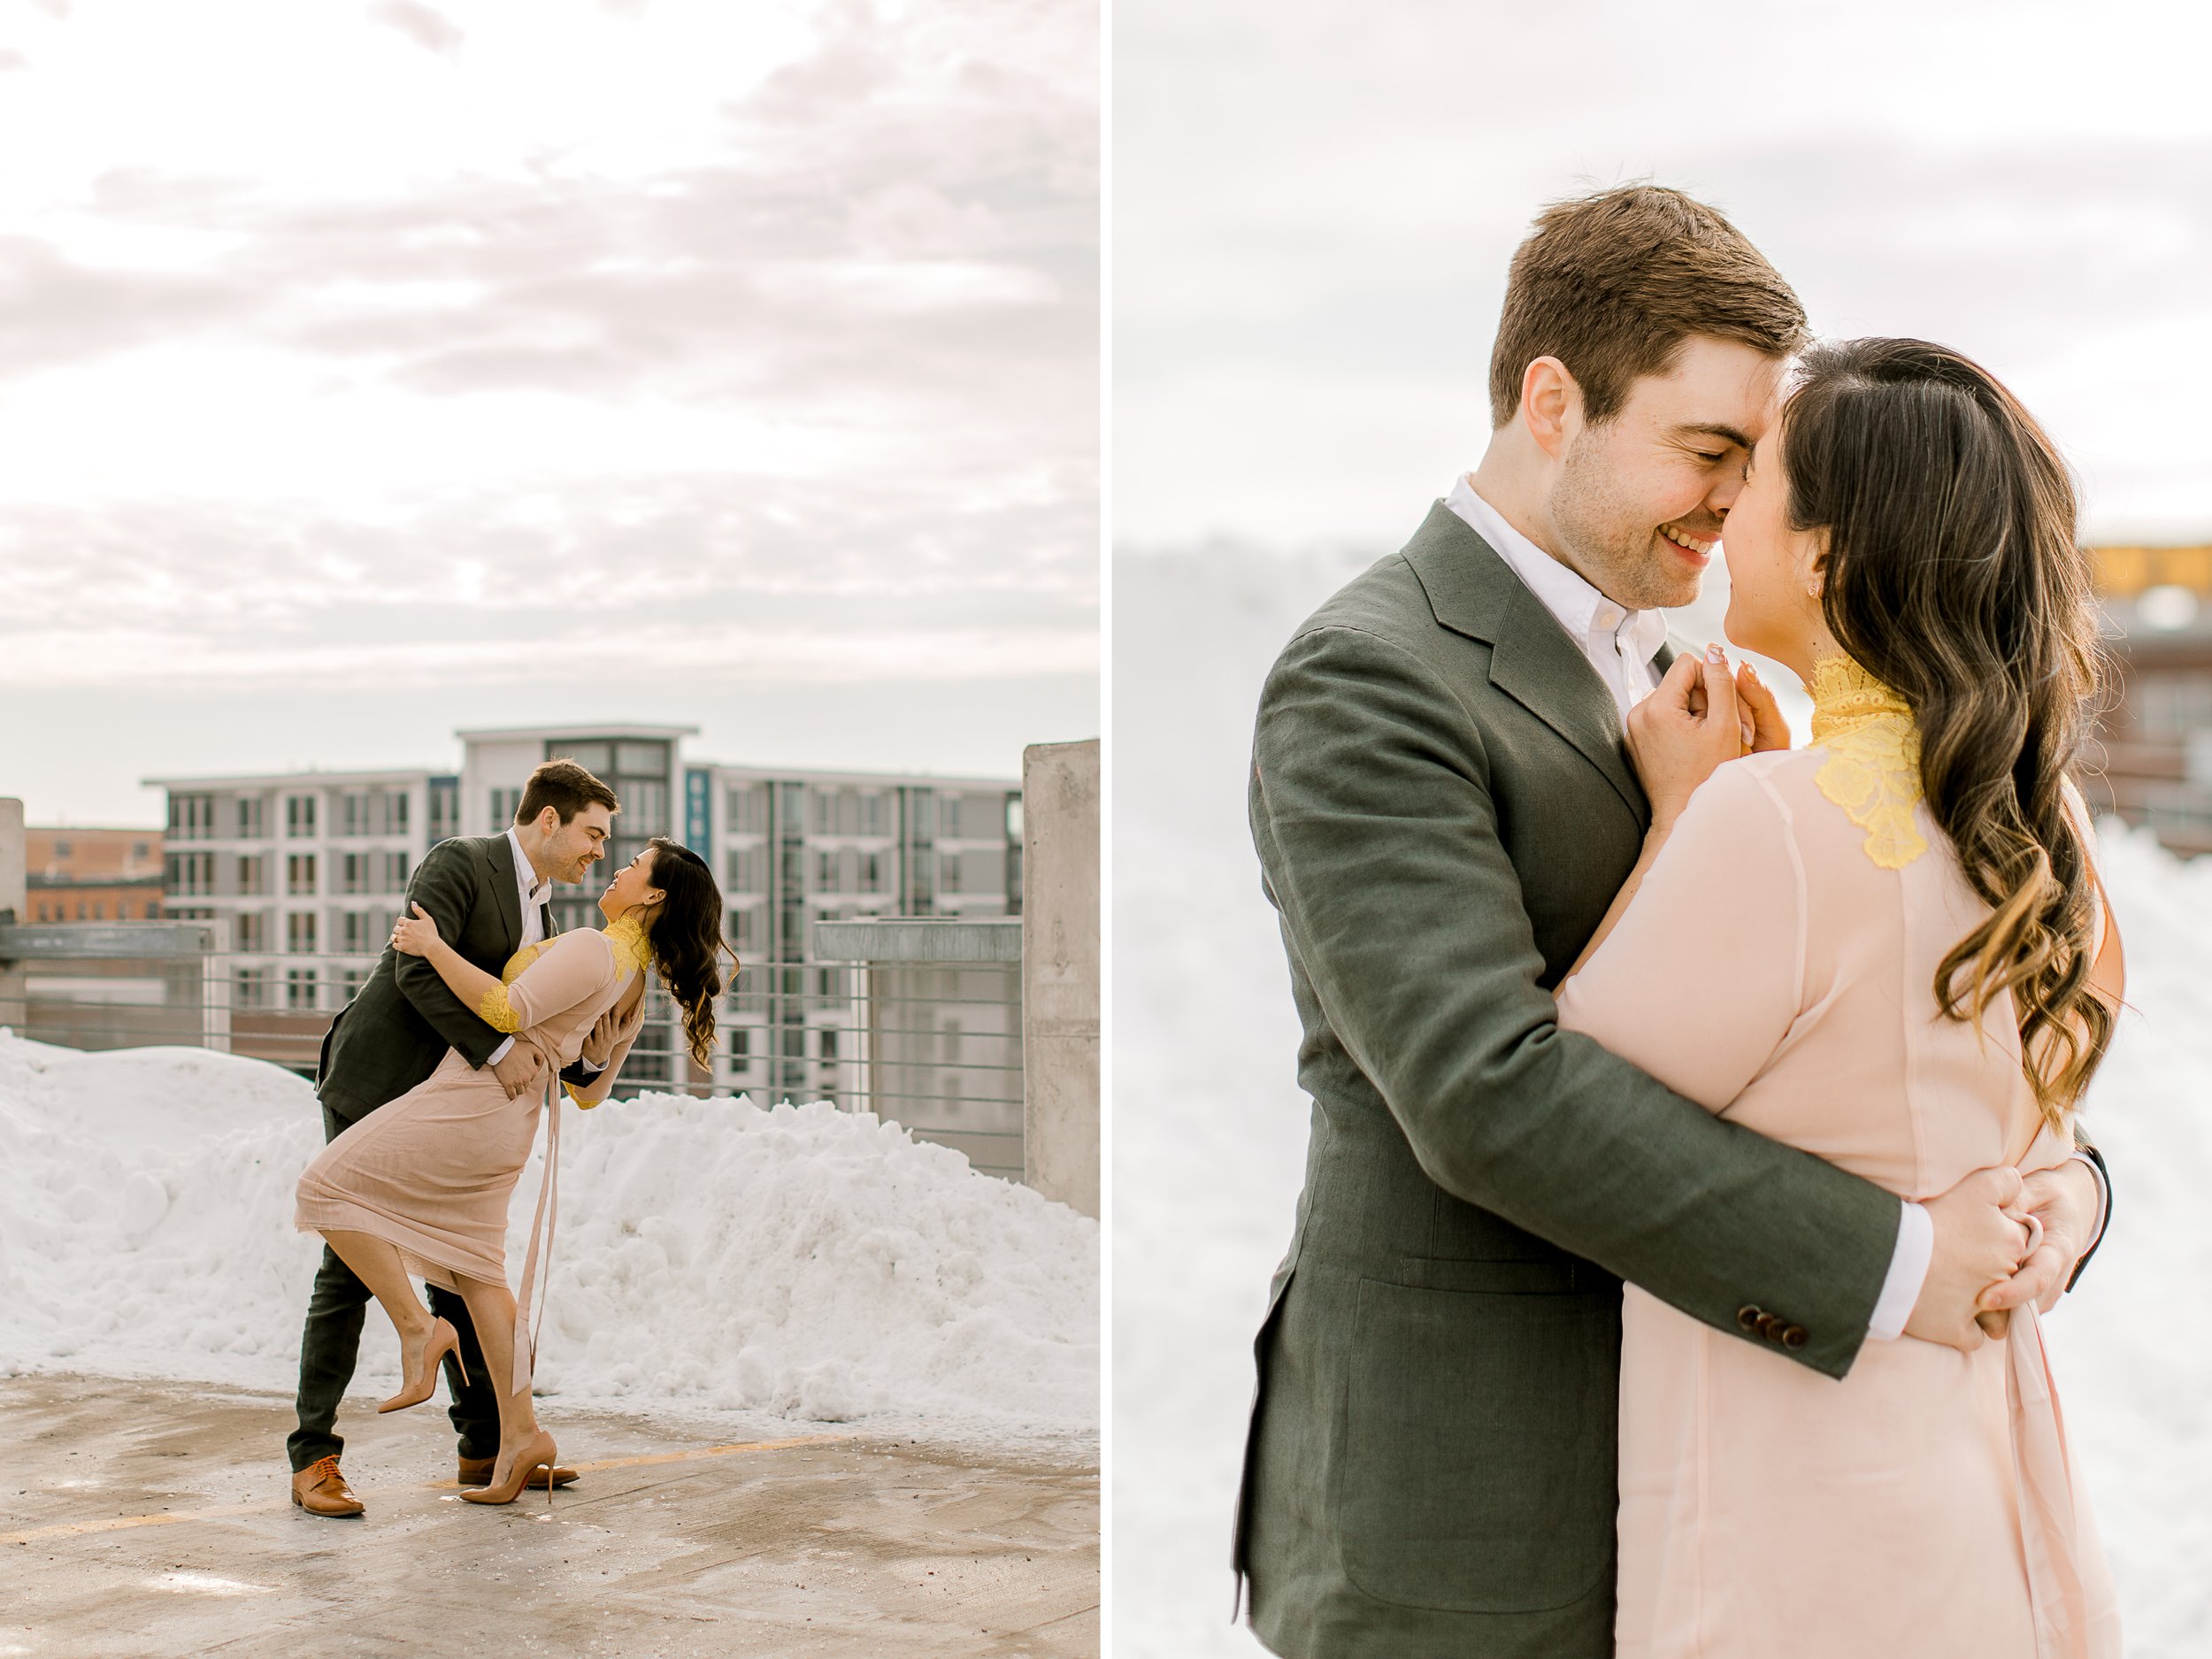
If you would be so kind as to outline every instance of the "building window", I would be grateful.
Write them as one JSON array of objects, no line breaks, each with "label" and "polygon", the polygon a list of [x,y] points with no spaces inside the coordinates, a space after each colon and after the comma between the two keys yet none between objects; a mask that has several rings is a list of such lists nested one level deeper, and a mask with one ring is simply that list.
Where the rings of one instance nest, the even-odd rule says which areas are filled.
[{"label": "building window", "polygon": [[370,833],[368,822],[368,797],[360,792],[348,792],[340,797],[340,826],[337,833],[349,837],[363,835]]},{"label": "building window", "polygon": [[236,862],[235,872],[237,890],[241,895],[254,895],[265,892],[265,866],[260,856],[241,856]]},{"label": "building window", "polygon": [[838,1031],[833,1027],[823,1027],[819,1033],[819,1058],[826,1062],[835,1062],[838,1057]]},{"label": "building window", "polygon": [[261,912],[242,911],[233,918],[233,949],[242,953],[255,953],[267,949],[265,916]]},{"label": "building window", "polygon": [[669,832],[669,787],[664,779],[642,780],[626,779],[620,780],[617,791],[623,802],[622,826],[626,838],[636,839],[667,835]]},{"label": "building window", "polygon": [[287,796],[286,803],[287,836],[295,839],[311,839],[317,834],[317,797],[311,795]]},{"label": "building window", "polygon": [[861,833],[869,835],[879,835],[884,833],[883,795],[879,792],[870,791],[860,795]]},{"label": "building window", "polygon": [[157,918],[160,914],[160,902],[157,900],[148,900],[144,906],[144,915],[149,919]]},{"label": "building window", "polygon": [[169,855],[166,860],[165,887],[172,895],[210,895],[214,891],[214,856],[211,852]]},{"label": "building window", "polygon": [[963,799],[958,796],[949,796],[944,798],[942,804],[942,818],[941,833],[944,838],[956,840],[963,838]]},{"label": "building window", "polygon": [[294,1010],[311,1011],[316,1007],[316,974],[313,969],[295,968],[287,971],[287,1009]]},{"label": "building window", "polygon": [[211,838],[214,832],[214,797],[211,795],[173,795],[170,798],[169,833],[172,839],[188,840]]},{"label": "building window", "polygon": [[366,972],[357,968],[350,968],[344,971],[340,979],[342,1003],[349,1003],[357,995],[367,979]]},{"label": "building window", "polygon": [[946,894],[956,894],[962,891],[961,878],[963,859],[959,853],[941,850],[938,855],[938,887],[940,892]]},{"label": "building window", "polygon": [[382,854],[384,867],[384,884],[380,891],[391,894],[405,893],[409,875],[409,856],[404,850]]},{"label": "building window", "polygon": [[236,836],[242,839],[261,839],[264,835],[264,797],[256,795],[238,797],[235,802]]},{"label": "building window", "polygon": [[869,852],[860,856],[858,888],[864,893],[879,894],[884,891],[884,861],[881,853]]},{"label": "building window", "polygon": [[339,892],[349,895],[366,892],[366,872],[369,860],[366,855],[347,853],[341,856],[341,879]]},{"label": "building window", "polygon": [[839,891],[836,852],[826,850],[818,853],[818,863],[816,891],[833,893]]},{"label": "building window", "polygon": [[314,954],[317,949],[317,918],[313,912],[292,912],[287,916],[287,941],[288,952],[292,954]]},{"label": "building window", "polygon": [[312,895],[316,891],[316,856],[311,854],[293,854],[287,857],[288,893],[295,896]]},{"label": "building window", "polygon": [[458,779],[434,778],[428,783],[428,834],[430,842],[434,845],[459,833]]},{"label": "building window", "polygon": [[726,813],[728,829],[735,833],[757,833],[764,832],[766,817],[766,792],[764,785],[741,785],[730,787],[726,793]]},{"label": "building window", "polygon": [[515,822],[523,795],[522,789],[517,788],[494,788],[490,793],[490,804],[492,833],[498,833]]},{"label": "building window", "polygon": [[240,967],[234,974],[234,1005],[239,1009],[257,1010],[266,1006],[267,978],[266,970],[256,967]]},{"label": "building window", "polygon": [[389,793],[385,795],[384,833],[403,834],[408,833],[410,818],[410,796],[403,793]]}]

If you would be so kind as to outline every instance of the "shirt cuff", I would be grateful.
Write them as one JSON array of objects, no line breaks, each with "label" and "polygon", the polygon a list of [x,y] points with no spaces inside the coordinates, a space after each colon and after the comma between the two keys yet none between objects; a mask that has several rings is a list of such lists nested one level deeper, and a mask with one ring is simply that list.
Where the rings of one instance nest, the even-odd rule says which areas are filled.
[{"label": "shirt cuff", "polygon": [[2072,1156],[2072,1161],[2079,1162],[2087,1167],[2096,1185],[2098,1195],[2096,1215],[2091,1233],[2084,1247],[2085,1255],[2100,1241],[2108,1222],[2109,1202],[2108,1182],[2104,1171],[2083,1151],[2076,1150]]},{"label": "shirt cuff", "polygon": [[500,1044],[488,1055],[485,1063],[486,1066],[496,1064],[505,1057],[514,1046],[515,1040],[511,1035],[503,1039]]},{"label": "shirt cuff", "polygon": [[1932,1261],[1933,1231],[1932,1216],[1921,1203],[1904,1202],[1893,1257],[1870,1321],[1867,1335],[1870,1340],[1891,1341],[1901,1336],[1923,1287]]},{"label": "shirt cuff", "polygon": [[595,1064],[580,1056],[576,1064],[588,1075],[595,1077],[606,1069],[603,1064]]}]

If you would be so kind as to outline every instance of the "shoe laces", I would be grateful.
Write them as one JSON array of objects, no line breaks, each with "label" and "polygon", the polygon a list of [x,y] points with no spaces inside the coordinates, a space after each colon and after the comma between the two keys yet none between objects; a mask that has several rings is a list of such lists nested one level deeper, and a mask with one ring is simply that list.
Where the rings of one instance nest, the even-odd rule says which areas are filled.
[{"label": "shoe laces", "polygon": [[313,1477],[313,1485],[326,1479],[335,1479],[343,1482],[339,1465],[339,1456],[335,1454],[327,1455],[312,1464],[304,1472]]}]

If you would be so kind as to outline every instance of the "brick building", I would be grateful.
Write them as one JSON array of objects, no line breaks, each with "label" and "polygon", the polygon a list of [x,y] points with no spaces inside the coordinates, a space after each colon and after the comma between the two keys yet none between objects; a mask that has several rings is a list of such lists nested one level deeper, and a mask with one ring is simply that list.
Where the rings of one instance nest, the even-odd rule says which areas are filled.
[{"label": "brick building", "polygon": [[26,826],[26,922],[159,920],[164,913],[163,834],[159,829],[127,827]]},{"label": "brick building", "polygon": [[2091,804],[2099,813],[2114,812],[2133,826],[2150,825],[2166,847],[2184,854],[2212,853],[2212,545],[2173,547],[2109,546],[2091,549],[2109,625],[2105,643],[2114,672],[2098,744],[2090,750],[2085,784]]}]

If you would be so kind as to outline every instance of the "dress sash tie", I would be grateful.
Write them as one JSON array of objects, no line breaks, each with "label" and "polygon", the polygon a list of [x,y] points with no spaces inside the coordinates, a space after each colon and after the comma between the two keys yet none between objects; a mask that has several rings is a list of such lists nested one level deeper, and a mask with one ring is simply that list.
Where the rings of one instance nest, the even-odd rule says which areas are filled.
[{"label": "dress sash tie", "polygon": [[2020,1525],[2039,1659],[2116,1659],[2121,1651],[2116,1602],[2093,1517],[2086,1505],[2078,1502],[2070,1451],[2037,1310],[2032,1304],[2013,1312],[2008,1339],[2007,1387]]},{"label": "dress sash tie", "polygon": [[[541,1266],[549,1271],[557,1212],[557,1172],[561,1093],[557,1064],[549,1056],[549,1079],[542,1111],[547,1125],[547,1152],[541,1186],[532,1225],[516,1306],[512,1340],[512,1368],[510,1381],[510,1398],[531,1386],[538,1335],[541,1333],[545,1298],[539,1277]],[[530,1316],[534,1293],[539,1304],[534,1323]]]}]

